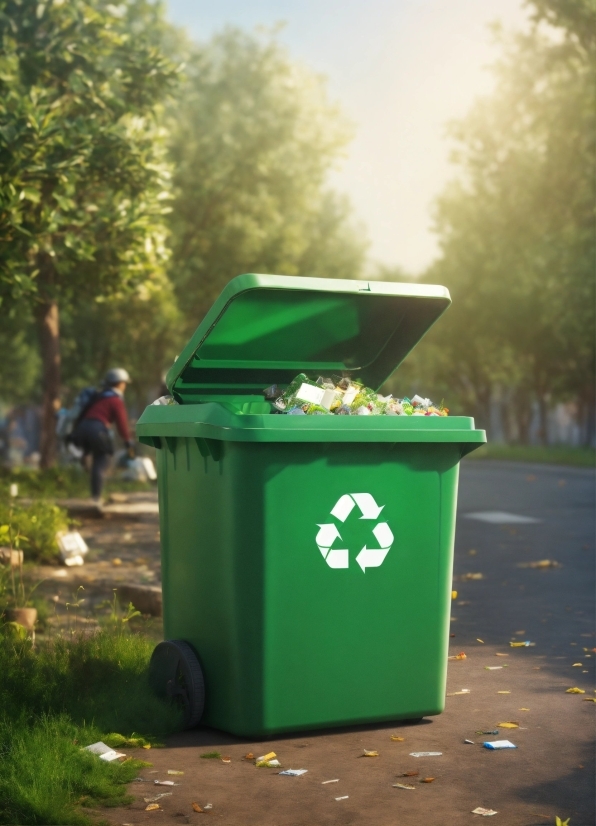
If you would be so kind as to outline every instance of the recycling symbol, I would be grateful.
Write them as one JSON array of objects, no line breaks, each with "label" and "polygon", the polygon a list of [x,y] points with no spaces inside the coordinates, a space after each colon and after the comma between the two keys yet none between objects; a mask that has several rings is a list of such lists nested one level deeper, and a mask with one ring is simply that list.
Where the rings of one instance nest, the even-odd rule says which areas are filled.
[{"label": "recycling symbol", "polygon": [[[394,541],[394,536],[387,522],[377,521],[372,529],[372,533],[379,546],[370,548],[365,544],[356,557],[356,561],[365,574],[367,568],[379,567],[385,559]],[[368,493],[343,494],[331,511],[331,515],[340,522],[344,523],[354,508],[358,507],[361,513],[360,519],[367,520],[378,520],[384,505],[378,506],[373,496]],[[316,537],[316,544],[330,568],[339,569],[349,567],[349,549],[332,547],[337,539],[341,539],[341,535],[335,522],[317,524],[319,530]]]}]

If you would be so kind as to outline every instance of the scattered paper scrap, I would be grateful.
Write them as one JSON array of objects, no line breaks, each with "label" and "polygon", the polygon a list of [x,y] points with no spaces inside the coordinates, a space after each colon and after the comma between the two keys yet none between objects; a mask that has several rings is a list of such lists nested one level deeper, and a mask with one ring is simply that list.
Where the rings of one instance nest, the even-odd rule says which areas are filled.
[{"label": "scattered paper scrap", "polygon": [[506,657],[510,655],[507,653],[496,652],[495,655],[495,656]]},{"label": "scattered paper scrap", "polygon": [[448,693],[447,692],[446,696],[454,696],[468,694],[470,693],[470,689],[462,689],[459,691]]},{"label": "scattered paper scrap", "polygon": [[517,647],[534,647],[536,643],[529,641],[510,641],[509,643],[510,647],[516,648]]},{"label": "scattered paper scrap", "polygon": [[442,752],[434,752],[428,751],[430,752],[421,751],[423,752],[414,752],[410,753],[410,756],[415,757],[429,757],[442,756]]},{"label": "scattered paper scrap", "polygon": [[463,743],[464,742],[466,744],[470,744],[474,745],[475,743],[475,742],[468,739],[464,739]]},{"label": "scattered paper scrap", "polygon": [[379,752],[375,750],[369,750],[363,749],[363,753],[360,757],[377,757],[379,756]]},{"label": "scattered paper scrap", "polygon": [[167,786],[175,786],[180,785],[173,781],[167,780],[164,781],[154,780],[154,785]]},{"label": "scattered paper scrap", "polygon": [[499,670],[503,669],[504,666],[485,666],[485,670]]},{"label": "scattered paper scrap", "polygon": [[160,809],[160,808],[159,804],[155,803],[150,803],[150,804],[146,806],[145,811],[155,811]]},{"label": "scattered paper scrap", "polygon": [[519,723],[514,721],[505,721],[507,722],[502,722],[497,724],[498,728],[503,728],[510,729],[519,728]]},{"label": "scattered paper scrap", "polygon": [[573,687],[566,690],[566,693],[575,694],[585,694],[585,690],[581,689],[578,687]]},{"label": "scattered paper scrap", "polygon": [[335,800],[338,801],[344,800],[349,798],[349,796],[345,795],[347,796],[344,796],[336,797]]},{"label": "scattered paper scrap", "polygon": [[522,707],[518,710],[523,711],[530,711],[530,708],[524,707]]},{"label": "scattered paper scrap", "polygon": [[339,779],[330,779],[332,780],[322,781],[321,785],[325,785],[327,784],[339,782]]},{"label": "scattered paper scrap", "polygon": [[168,769],[167,774],[171,776],[182,776],[184,775],[184,771],[174,770],[169,770]]},{"label": "scattered paper scrap", "polygon": [[293,769],[290,769],[279,772],[279,775],[292,776],[301,776],[306,773],[307,773],[308,770],[304,769],[295,770]]},{"label": "scattered paper scrap", "polygon": [[484,640],[483,640],[479,638],[477,638],[477,641],[480,643],[484,644]]},{"label": "scattered paper scrap", "polygon": [[256,762],[256,766],[259,767],[277,768],[281,768],[281,762],[275,758],[270,760],[259,760]]},{"label": "scattered paper scrap", "polygon": [[463,660],[467,658],[465,653],[463,652],[458,653],[460,654],[450,656],[449,655],[448,660]]},{"label": "scattered paper scrap", "polygon": [[460,576],[461,580],[466,581],[482,580],[484,577],[483,573],[479,572],[470,572]]},{"label": "scattered paper scrap", "polygon": [[473,814],[477,814],[483,816],[492,816],[497,814],[498,812],[494,810],[481,807],[478,807],[472,811]]},{"label": "scattered paper scrap", "polygon": [[518,747],[508,740],[499,740],[501,741],[485,742],[483,744],[484,747],[491,750],[510,749],[515,749]]},{"label": "scattered paper scrap", "polygon": [[395,735],[391,735],[390,739],[395,742],[402,742],[406,740],[404,739],[406,738]]},{"label": "scattered paper scrap", "polygon": [[583,667],[583,663],[575,663],[571,666],[574,667]]},{"label": "scattered paper scrap", "polygon": [[511,693],[510,691],[506,690],[501,690],[496,692],[499,694],[506,695]]},{"label": "scattered paper scrap", "polygon": [[148,803],[155,802],[163,798],[168,796],[172,796],[172,792],[168,792],[166,793],[161,793],[155,796],[151,797],[146,797],[144,798],[144,802]]},{"label": "scattered paper scrap", "polygon": [[421,778],[420,782],[423,783],[430,783],[434,782],[436,778],[434,777],[428,777],[424,778]]},{"label": "scattered paper scrap", "polygon": [[414,790],[416,787],[414,785],[401,783],[397,783],[392,785],[394,786],[392,787],[399,788],[409,790]]},{"label": "scattered paper scrap", "polygon": [[117,752],[101,741],[94,743],[82,749],[98,756],[102,760],[109,762],[125,757],[127,755]]}]

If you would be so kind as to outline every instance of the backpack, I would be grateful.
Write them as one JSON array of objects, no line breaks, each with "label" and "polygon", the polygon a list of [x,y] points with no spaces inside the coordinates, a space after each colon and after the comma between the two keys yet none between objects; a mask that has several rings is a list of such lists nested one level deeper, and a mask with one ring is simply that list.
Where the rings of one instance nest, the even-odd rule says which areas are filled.
[{"label": "backpack", "polygon": [[93,404],[101,398],[115,394],[111,389],[99,391],[95,388],[90,386],[85,388],[79,392],[71,407],[60,411],[58,415],[56,427],[56,436],[66,442],[70,441],[73,432],[80,421]]}]

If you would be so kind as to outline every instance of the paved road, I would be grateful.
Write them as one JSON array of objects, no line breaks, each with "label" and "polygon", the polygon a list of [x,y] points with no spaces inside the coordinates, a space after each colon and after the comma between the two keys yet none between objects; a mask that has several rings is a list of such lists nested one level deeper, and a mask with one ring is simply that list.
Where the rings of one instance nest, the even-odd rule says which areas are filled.
[{"label": "paved road", "polygon": [[[462,466],[457,536],[451,653],[466,652],[466,660],[450,662],[445,713],[422,723],[345,729],[278,738],[263,744],[243,741],[213,730],[199,729],[172,737],[166,749],[152,752],[154,767],[142,773],[147,779],[166,778],[168,768],[185,771],[171,797],[160,800],[163,811],[145,812],[143,798],[161,789],[142,782],[130,787],[137,800],[130,808],[110,813],[112,823],[153,824],[200,822],[206,816],[193,813],[191,803],[213,804],[209,819],[226,826],[295,826],[329,824],[335,826],[459,826],[479,819],[470,811],[479,806],[498,811],[492,823],[519,826],[554,823],[556,814],[573,826],[594,826],[594,703],[585,700],[594,696],[594,476],[586,470],[467,460]],[[274,750],[286,767],[309,769],[302,778],[284,777],[241,760],[246,751],[258,753]],[[481,747],[482,740],[499,739],[476,734],[477,729],[491,730],[504,721],[518,721],[519,728],[499,732],[519,746],[515,751],[490,751]],[[513,524],[478,521],[467,514],[499,511],[536,520]],[[202,753],[216,749],[233,758],[231,763],[199,759]],[[411,782],[397,776],[408,771],[420,771],[411,781],[414,791],[392,787],[395,782]],[[441,751],[442,757],[412,758],[411,751]],[[546,559],[558,562],[558,567],[532,568],[527,564]],[[363,748],[379,751],[380,757],[358,759]],[[532,640],[533,647],[510,648],[509,641]],[[566,694],[575,685],[586,694]],[[436,777],[432,783],[419,783],[421,777]],[[325,785],[321,781],[338,778],[339,782]],[[392,742],[391,733],[406,739]]]}]

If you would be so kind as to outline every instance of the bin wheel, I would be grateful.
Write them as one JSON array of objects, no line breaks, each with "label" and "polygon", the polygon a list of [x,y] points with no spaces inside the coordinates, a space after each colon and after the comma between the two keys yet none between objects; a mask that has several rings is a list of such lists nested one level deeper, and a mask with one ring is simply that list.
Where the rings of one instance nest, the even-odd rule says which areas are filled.
[{"label": "bin wheel", "polygon": [[190,729],[197,725],[203,713],[205,698],[205,689],[203,673],[196,653],[188,643],[182,640],[167,640],[158,644],[152,654],[149,667],[149,678],[151,686],[157,695],[179,705],[184,715],[183,728]]}]

